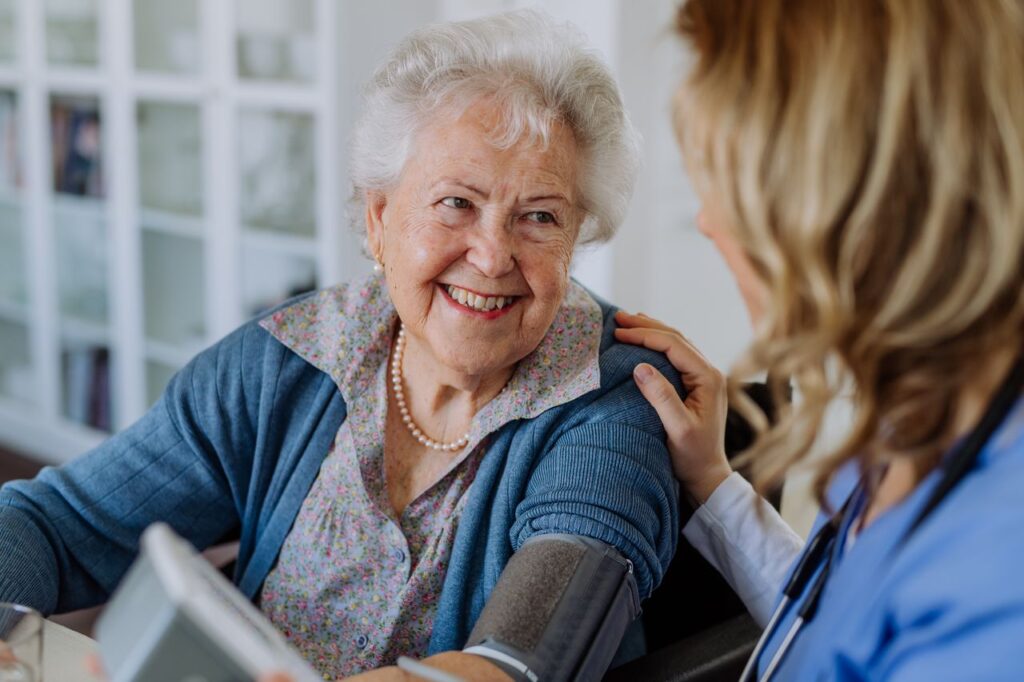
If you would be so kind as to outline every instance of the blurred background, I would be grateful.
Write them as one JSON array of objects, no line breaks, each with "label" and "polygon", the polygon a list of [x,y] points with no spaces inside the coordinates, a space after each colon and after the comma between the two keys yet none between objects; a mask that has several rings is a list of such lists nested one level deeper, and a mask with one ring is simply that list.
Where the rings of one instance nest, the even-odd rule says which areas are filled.
[{"label": "blurred background", "polygon": [[685,179],[669,122],[670,96],[682,73],[683,55],[671,32],[673,0],[0,0],[0,449],[43,463],[64,462],[133,422],[156,400],[171,376],[201,349],[273,304],[300,292],[352,278],[370,270],[357,235],[347,226],[347,150],[361,86],[397,39],[420,25],[533,5],[577,25],[608,62],[622,87],[630,114],[644,136],[645,165],[627,221],[612,243],[579,255],[575,275],[599,294],[628,309],[659,317],[683,329],[717,365],[728,366],[751,337],[742,304],[724,267],[694,226],[698,203]]}]

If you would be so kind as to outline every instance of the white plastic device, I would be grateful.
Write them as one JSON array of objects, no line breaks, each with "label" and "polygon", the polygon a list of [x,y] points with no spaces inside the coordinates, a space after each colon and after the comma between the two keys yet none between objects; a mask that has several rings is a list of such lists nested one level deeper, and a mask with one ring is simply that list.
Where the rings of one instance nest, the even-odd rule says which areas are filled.
[{"label": "white plastic device", "polygon": [[298,682],[323,682],[321,678],[249,600],[224,576],[165,524],[157,523],[146,529],[141,540],[141,553],[113,595],[97,625],[97,637],[105,668],[112,682],[222,682],[257,679],[260,675],[275,671],[288,672]]}]

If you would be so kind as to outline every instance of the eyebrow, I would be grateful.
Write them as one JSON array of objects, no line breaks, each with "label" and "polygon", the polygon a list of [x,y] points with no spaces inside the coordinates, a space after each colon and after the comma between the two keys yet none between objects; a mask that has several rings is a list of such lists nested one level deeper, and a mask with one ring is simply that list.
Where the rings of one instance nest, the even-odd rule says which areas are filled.
[{"label": "eyebrow", "polygon": [[531,203],[550,200],[560,201],[566,204],[572,204],[567,197],[561,194],[549,194],[547,195],[542,195],[529,197],[524,200],[523,203]]},{"label": "eyebrow", "polygon": [[433,184],[432,189],[436,189],[438,186],[446,184],[456,185],[482,196],[488,196],[488,193],[481,189],[462,180],[451,177],[443,177]]},{"label": "eyebrow", "polygon": [[[433,184],[431,190],[435,189],[439,186],[446,184],[454,185],[468,190],[483,197],[489,197],[488,192],[463,180],[452,177],[442,177]],[[558,201],[572,206],[572,202],[563,194],[556,193],[554,194],[534,195],[522,200],[520,203],[531,203],[548,200]]]}]

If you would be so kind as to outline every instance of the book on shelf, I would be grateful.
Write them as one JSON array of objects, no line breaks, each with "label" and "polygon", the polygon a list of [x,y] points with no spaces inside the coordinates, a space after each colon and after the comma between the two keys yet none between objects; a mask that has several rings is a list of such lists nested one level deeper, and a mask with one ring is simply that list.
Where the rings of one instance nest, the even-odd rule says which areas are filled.
[{"label": "book on shelf", "polygon": [[109,432],[112,426],[110,403],[110,350],[101,346],[85,346],[65,349],[63,358],[65,390],[65,415],[71,421],[100,430]]},{"label": "book on shelf", "polygon": [[104,182],[101,159],[102,141],[102,129],[98,102],[94,99],[84,98],[62,98],[53,98],[51,105],[51,135],[54,187],[55,192],[83,196],[104,197]]}]

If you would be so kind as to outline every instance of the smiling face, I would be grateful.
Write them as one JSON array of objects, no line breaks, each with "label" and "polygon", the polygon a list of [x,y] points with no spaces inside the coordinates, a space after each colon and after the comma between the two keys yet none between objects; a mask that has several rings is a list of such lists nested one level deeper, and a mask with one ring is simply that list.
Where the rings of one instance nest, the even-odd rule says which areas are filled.
[{"label": "smiling face", "polygon": [[483,376],[508,369],[540,345],[566,293],[574,244],[583,218],[576,193],[577,151],[572,133],[562,124],[553,125],[546,149],[524,139],[508,149],[497,149],[491,141],[502,113],[485,100],[469,108],[460,116],[443,113],[421,130],[397,185],[388,191],[367,193],[368,244],[383,265],[389,293],[413,343],[423,346],[432,358],[454,372],[470,376]]}]

